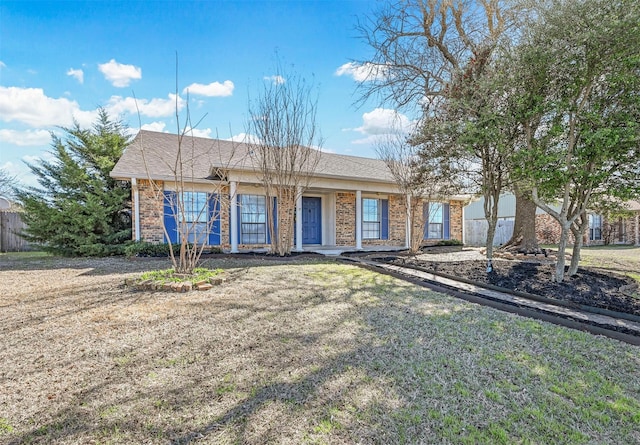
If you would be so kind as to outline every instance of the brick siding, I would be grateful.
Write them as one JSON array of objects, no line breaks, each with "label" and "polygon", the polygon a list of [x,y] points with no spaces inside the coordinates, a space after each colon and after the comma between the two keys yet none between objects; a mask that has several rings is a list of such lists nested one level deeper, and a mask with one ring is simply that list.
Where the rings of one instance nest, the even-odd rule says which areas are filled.
[{"label": "brick siding", "polygon": [[[139,180],[138,184],[140,221],[140,240],[153,243],[164,243],[163,218],[163,202],[164,198],[163,191],[163,183],[156,181],[154,188],[148,180]],[[135,215],[133,215],[133,226],[135,229]]]},{"label": "brick siding", "polygon": [[336,192],[336,219],[335,223],[336,227],[336,246],[355,246],[356,238],[355,228],[356,224],[356,194],[351,192]]},{"label": "brick siding", "polygon": [[[162,190],[153,189],[149,181],[145,180],[138,180],[141,239],[148,242],[157,243],[164,243],[163,220],[163,194]],[[356,194],[352,192],[336,192],[336,219],[335,223],[336,235],[336,246],[351,247],[355,246],[356,240],[356,217],[355,213],[356,201]],[[389,195],[389,240],[363,240],[363,245],[368,246],[384,245],[405,246],[405,218],[404,197],[400,195]],[[230,250],[230,220],[229,216],[230,200],[227,186],[221,192],[222,198],[220,202],[220,230],[221,248]],[[458,201],[450,201],[450,238],[462,239],[462,203]],[[278,200],[278,226],[282,227],[287,223],[286,219],[293,218],[295,211],[295,203],[291,197],[281,196]],[[269,245],[259,244],[255,245],[239,244],[239,249],[255,249],[267,247]],[[156,187],[164,187],[162,182],[156,182]],[[133,224],[135,228],[135,214]]]}]

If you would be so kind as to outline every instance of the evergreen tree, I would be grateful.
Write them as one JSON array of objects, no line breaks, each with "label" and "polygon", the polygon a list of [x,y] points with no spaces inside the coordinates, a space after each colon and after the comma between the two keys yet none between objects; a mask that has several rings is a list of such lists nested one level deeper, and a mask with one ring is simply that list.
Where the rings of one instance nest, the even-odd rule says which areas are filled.
[{"label": "evergreen tree", "polygon": [[77,123],[71,128],[62,128],[65,132],[64,138],[52,135],[52,147],[53,161],[40,160],[35,164],[27,164],[37,177],[40,187],[32,187],[19,191],[17,195],[24,208],[24,220],[28,226],[23,235],[28,241],[41,244],[46,251],[66,255],[96,256],[122,253],[123,244],[131,238],[130,198],[131,194],[130,184],[112,179],[109,174],[130,141],[121,122],[111,120],[104,109],[100,109],[98,118],[92,129],[82,129]]}]

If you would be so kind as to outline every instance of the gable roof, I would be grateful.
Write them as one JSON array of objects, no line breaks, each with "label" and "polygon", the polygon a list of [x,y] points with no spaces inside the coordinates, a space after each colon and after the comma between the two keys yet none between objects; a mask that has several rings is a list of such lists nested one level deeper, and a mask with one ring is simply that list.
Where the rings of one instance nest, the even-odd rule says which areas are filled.
[{"label": "gable roof", "polygon": [[[132,178],[150,178],[160,180],[171,180],[175,179],[176,161],[178,153],[178,136],[174,134],[141,130],[127,148],[111,172],[111,176],[118,179],[128,180]],[[215,168],[255,172],[249,144],[229,141],[188,136],[183,139],[181,148],[183,176],[197,180],[206,180]],[[314,174],[315,177],[395,183],[390,171],[383,160],[321,152],[320,160]]]}]

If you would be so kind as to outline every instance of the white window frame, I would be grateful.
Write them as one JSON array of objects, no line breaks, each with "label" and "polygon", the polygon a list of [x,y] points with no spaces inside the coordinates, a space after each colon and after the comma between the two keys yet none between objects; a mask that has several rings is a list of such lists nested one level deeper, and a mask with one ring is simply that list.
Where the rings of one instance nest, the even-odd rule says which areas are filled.
[{"label": "white window frame", "polygon": [[[427,210],[427,239],[444,239],[444,203],[436,202],[429,202]],[[432,206],[439,206],[439,209],[435,210],[436,211],[432,210]],[[434,216],[439,216],[439,221],[433,221]],[[438,233],[434,230],[439,227]]]},{"label": "white window frame", "polygon": [[[362,198],[362,239],[381,239],[382,233],[381,200],[374,198]],[[376,220],[366,218],[372,216],[367,210],[367,201],[376,202]]]},{"label": "white window frame", "polygon": [[183,191],[181,194],[182,211],[178,214],[178,224],[186,224],[188,228],[188,238],[187,242],[192,243],[197,240],[198,244],[208,244],[209,220],[209,197],[207,192],[195,191]]},{"label": "white window frame", "polygon": [[588,214],[589,222],[589,241],[602,241],[602,230],[603,216],[598,214]]},{"label": "white window frame", "polygon": [[[240,240],[241,244],[267,244],[267,203],[266,196],[262,195],[241,194],[240,197]],[[248,211],[254,209],[257,211]]]}]

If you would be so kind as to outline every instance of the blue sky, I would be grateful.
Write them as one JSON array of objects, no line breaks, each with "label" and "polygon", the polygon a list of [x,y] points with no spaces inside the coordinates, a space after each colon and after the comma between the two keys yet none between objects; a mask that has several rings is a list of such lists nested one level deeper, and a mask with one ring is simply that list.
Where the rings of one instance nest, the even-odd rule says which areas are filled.
[{"label": "blue sky", "polygon": [[0,166],[25,184],[33,186],[34,180],[23,161],[32,162],[47,155],[51,140],[49,132],[72,124],[74,118],[86,128],[95,120],[97,106],[101,106],[136,130],[140,125],[135,108],[137,101],[142,128],[175,133],[176,52],[178,56],[178,101],[184,118],[189,89],[188,105],[193,121],[205,117],[195,130],[198,135],[224,139],[237,138],[245,132],[249,99],[275,74],[276,58],[289,70],[315,82],[319,93],[318,124],[324,139],[323,149],[337,153],[376,157],[372,142],[391,128],[396,113],[374,101],[355,108],[357,83],[366,81],[365,71],[352,61],[366,59],[371,50],[357,36],[356,23],[380,5],[372,1],[83,1],[1,1],[0,6]]}]

